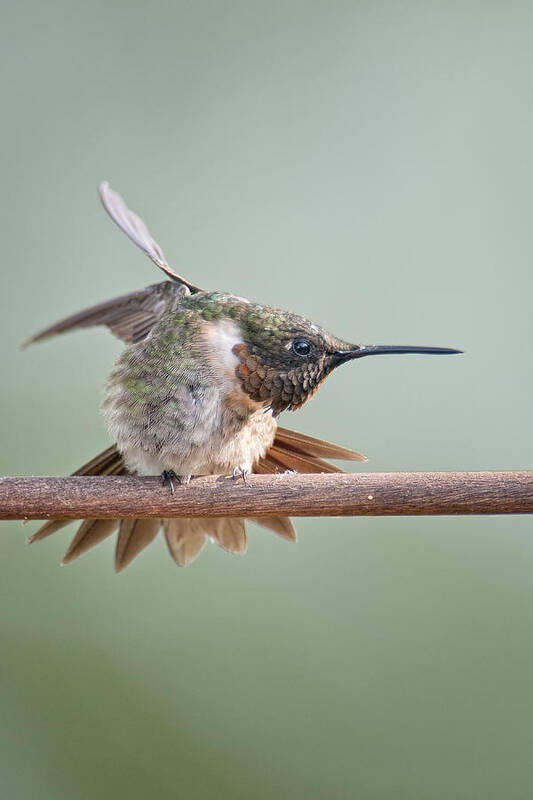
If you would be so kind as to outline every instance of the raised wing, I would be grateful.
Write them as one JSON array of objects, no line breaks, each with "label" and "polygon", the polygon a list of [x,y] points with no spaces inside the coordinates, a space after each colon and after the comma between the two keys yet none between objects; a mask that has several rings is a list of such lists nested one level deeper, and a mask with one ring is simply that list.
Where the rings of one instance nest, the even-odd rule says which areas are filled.
[{"label": "raised wing", "polygon": [[135,343],[144,339],[151,329],[165,313],[176,307],[182,297],[189,294],[188,288],[184,285],[168,281],[164,281],[141,290],[106,301],[79,312],[64,319],[39,332],[26,341],[23,346],[47,339],[55,335],[78,329],[101,325],[106,325],[113,334],[127,343]]},{"label": "raised wing", "polygon": [[108,182],[102,182],[99,190],[102,203],[108,214],[136,245],[142,249],[172,280],[153,285],[141,290],[105,301],[68,317],[37,333],[24,343],[24,347],[28,345],[68,331],[100,325],[106,325],[113,334],[127,343],[135,343],[144,339],[151,329],[167,311],[175,308],[180,299],[190,292],[195,293],[201,290],[184,279],[170,268],[158,243],[153,239],[141,218],[127,207],[121,196],[110,187]]},{"label": "raised wing", "polygon": [[122,198],[116,191],[112,190],[108,182],[104,180],[99,187],[100,197],[105,210],[121,230],[158,266],[172,279],[186,286],[193,293],[201,290],[176,273],[168,264],[161,248],[151,235],[142,219],[134,212],[129,209]]}]

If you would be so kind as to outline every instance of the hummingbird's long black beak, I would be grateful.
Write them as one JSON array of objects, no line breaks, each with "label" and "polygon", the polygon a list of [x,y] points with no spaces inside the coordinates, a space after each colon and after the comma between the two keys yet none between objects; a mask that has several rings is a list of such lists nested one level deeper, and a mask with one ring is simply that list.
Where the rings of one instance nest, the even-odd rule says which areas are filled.
[{"label": "hummingbird's long black beak", "polygon": [[335,352],[335,359],[338,365],[346,361],[371,355],[390,354],[458,354],[464,352],[458,349],[427,346],[380,345],[361,345],[347,350],[343,350]]}]

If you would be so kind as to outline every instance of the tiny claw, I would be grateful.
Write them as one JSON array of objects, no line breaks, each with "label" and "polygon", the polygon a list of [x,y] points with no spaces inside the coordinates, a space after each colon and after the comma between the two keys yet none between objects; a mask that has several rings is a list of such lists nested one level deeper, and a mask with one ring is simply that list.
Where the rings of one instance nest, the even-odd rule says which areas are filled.
[{"label": "tiny claw", "polygon": [[176,474],[174,470],[164,470],[161,475],[162,482],[163,486],[168,484],[171,490],[171,494],[175,492],[174,483],[173,481],[175,480],[179,482],[179,478],[177,474]]},{"label": "tiny claw", "polygon": [[234,480],[241,477],[245,486],[249,485],[247,481],[249,471],[245,469],[239,467],[235,467],[232,472],[232,476]]}]

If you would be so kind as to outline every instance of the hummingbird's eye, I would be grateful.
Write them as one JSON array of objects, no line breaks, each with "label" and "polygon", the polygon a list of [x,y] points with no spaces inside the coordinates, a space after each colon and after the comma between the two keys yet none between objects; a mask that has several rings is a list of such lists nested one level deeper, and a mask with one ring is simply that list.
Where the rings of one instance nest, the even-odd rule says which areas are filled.
[{"label": "hummingbird's eye", "polygon": [[292,350],[297,356],[304,357],[310,354],[311,350],[311,346],[310,342],[304,339],[295,339],[292,345]]}]

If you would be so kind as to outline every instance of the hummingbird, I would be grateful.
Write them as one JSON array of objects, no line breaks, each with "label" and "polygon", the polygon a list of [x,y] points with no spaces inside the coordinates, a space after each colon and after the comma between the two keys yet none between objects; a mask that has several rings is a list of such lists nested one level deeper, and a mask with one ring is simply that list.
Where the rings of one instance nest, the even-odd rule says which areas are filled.
[{"label": "hummingbird", "polygon": [[[102,324],[127,345],[114,365],[106,385],[103,414],[115,444],[76,471],[73,475],[159,475],[172,492],[195,476],[211,474],[232,475],[246,483],[249,473],[342,472],[328,460],[366,461],[359,452],[278,426],[280,412],[299,409],[337,366],[369,356],[406,353],[451,354],[463,351],[444,347],[353,344],[337,337],[302,316],[245,299],[223,291],[204,291],[173,271],[141,218],[129,209],[120,195],[104,181],[99,188],[102,204],[113,221],[167,275],[167,280],[104,302],[66,318],[35,334],[26,344],[38,342],[61,333]],[[178,565],[185,566],[194,560],[209,539],[232,553],[245,553],[247,542],[244,518],[204,518],[136,519],[84,519],[68,548],[62,563],[70,562],[118,530],[115,553],[115,569],[121,571],[163,530],[169,552]],[[297,538],[292,521],[282,516],[253,520],[292,542]],[[30,539],[31,543],[46,538],[71,520],[48,520]]]}]

